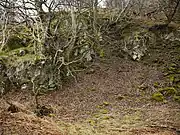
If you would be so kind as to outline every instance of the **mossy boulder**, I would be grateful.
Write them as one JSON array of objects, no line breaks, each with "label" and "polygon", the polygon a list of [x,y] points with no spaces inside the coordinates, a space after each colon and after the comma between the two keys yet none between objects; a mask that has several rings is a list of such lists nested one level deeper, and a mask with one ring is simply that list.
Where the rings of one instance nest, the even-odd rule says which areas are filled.
[{"label": "mossy boulder", "polygon": [[152,95],[152,99],[157,101],[162,102],[166,99],[165,98],[162,93],[158,92],[157,92]]},{"label": "mossy boulder", "polygon": [[152,39],[154,39],[153,34],[152,34],[146,30],[142,29],[139,29],[135,31],[126,32],[122,34],[122,38],[123,37],[121,41],[120,41],[122,48],[121,46],[121,50],[122,50],[128,54],[131,58],[132,60],[136,60],[139,61],[143,59],[147,54],[148,49],[151,44],[154,44],[154,40]]}]

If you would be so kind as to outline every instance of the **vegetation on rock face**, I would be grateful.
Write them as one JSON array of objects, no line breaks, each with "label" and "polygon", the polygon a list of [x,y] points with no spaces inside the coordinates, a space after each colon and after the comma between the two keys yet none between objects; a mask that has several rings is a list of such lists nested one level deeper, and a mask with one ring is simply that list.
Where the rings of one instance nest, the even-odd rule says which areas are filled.
[{"label": "vegetation on rock face", "polygon": [[[93,58],[98,55],[101,58],[107,57],[109,53],[106,51],[111,51],[116,55],[127,59],[140,60],[149,55],[149,50],[154,46],[159,46],[158,40],[167,40],[170,44],[174,44],[177,39],[170,39],[173,38],[169,35],[169,29],[172,28],[170,32],[175,33],[173,27],[167,26],[171,21],[177,10],[178,1],[174,5],[169,15],[164,9],[164,13],[168,20],[168,24],[153,24],[146,23],[142,25],[143,22],[134,22],[134,16],[130,15],[130,13],[136,14],[135,8],[137,3],[129,1],[121,12],[115,10],[99,8],[95,3],[94,8],[84,8],[80,6],[76,9],[67,7],[68,10],[59,10],[59,3],[52,3],[49,5],[45,2],[39,5],[37,0],[34,8],[37,12],[36,17],[33,17],[26,12],[26,19],[22,14],[23,21],[19,23],[12,15],[2,16],[3,17],[13,17],[9,20],[9,26],[4,19],[1,24],[2,32],[2,43],[0,55],[4,62],[3,66],[7,68],[3,70],[3,76],[6,76],[11,84],[15,84],[20,87],[25,84],[30,85],[35,89],[39,89],[54,90],[61,86],[64,79],[70,76],[74,78],[77,71],[84,70]],[[17,11],[27,10],[26,4],[23,2]],[[43,8],[42,9],[44,3],[48,8],[47,14]],[[8,7],[2,5],[2,11]],[[175,81],[175,77],[171,77],[171,81]],[[132,9],[127,10],[127,8],[132,6]],[[157,35],[157,32],[164,33]],[[14,5],[19,4],[14,1]],[[157,2],[154,2],[154,6],[156,6]],[[107,49],[109,45],[111,49]],[[6,4],[10,4],[8,1]],[[165,7],[169,6],[161,5]],[[169,69],[173,72],[173,69]]]},{"label": "vegetation on rock face", "polygon": [[[62,85],[63,78],[70,76],[74,77],[76,71],[81,70],[78,65],[85,65],[85,63],[92,60],[92,55],[94,55],[95,40],[98,42],[98,39],[95,39],[97,37],[90,37],[90,33],[95,34],[93,29],[91,29],[89,25],[85,20],[88,20],[89,16],[84,16],[84,13],[70,13],[68,10],[65,15],[64,12],[55,13],[62,18],[60,18],[60,21],[58,17],[51,20],[49,28],[50,29],[49,33],[45,33],[46,23],[36,20],[35,25],[30,26],[31,30],[26,27],[20,29],[14,34],[9,37],[4,47],[6,51],[2,51],[0,57],[4,60],[5,58],[6,63],[3,63],[4,69],[2,77],[5,76],[9,79],[12,86],[15,83],[19,85],[18,89],[24,84],[33,86],[29,89],[33,89],[33,91],[40,91],[36,89],[49,90],[58,89],[58,87]],[[26,31],[26,36],[21,34]],[[75,19],[71,23],[69,22],[71,19]],[[73,16],[80,16],[76,18],[73,18]],[[74,25],[78,25],[77,29]],[[75,28],[68,29],[73,26]],[[76,23],[78,24],[71,24]]]}]

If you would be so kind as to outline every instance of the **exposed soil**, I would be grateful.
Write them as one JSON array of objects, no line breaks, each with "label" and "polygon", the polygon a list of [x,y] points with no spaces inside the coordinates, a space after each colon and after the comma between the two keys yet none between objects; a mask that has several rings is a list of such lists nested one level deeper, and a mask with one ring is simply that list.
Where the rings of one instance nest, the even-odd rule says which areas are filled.
[{"label": "exposed soil", "polygon": [[0,134],[5,135],[11,134],[26,135],[28,131],[29,134],[57,135],[65,134],[72,135],[177,135],[180,129],[180,104],[177,103],[170,100],[166,102],[159,102],[151,100],[152,93],[156,91],[154,84],[155,82],[159,82],[160,86],[164,84],[165,80],[162,72],[155,67],[142,64],[143,63],[116,58],[111,58],[110,60],[96,61],[92,67],[85,73],[78,74],[78,83],[67,83],[62,90],[56,91],[46,95],[41,96],[40,99],[41,104],[52,108],[54,112],[48,116],[40,118],[32,114],[35,108],[32,95],[25,91],[8,93],[5,97],[11,101],[15,101],[22,105],[26,108],[17,113],[7,113],[8,104],[5,103],[4,99],[1,99],[0,103],[0,107],[2,110],[0,118]]}]

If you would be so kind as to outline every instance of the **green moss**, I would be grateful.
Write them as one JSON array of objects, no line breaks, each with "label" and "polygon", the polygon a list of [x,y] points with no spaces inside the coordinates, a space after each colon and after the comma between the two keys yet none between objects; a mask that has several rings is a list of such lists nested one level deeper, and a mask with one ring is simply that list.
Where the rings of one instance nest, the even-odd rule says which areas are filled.
[{"label": "green moss", "polygon": [[110,116],[105,116],[101,119],[106,120],[108,120],[113,117]]},{"label": "green moss", "polygon": [[47,116],[51,117],[55,117],[56,115],[52,113],[51,113]]},{"label": "green moss", "polygon": [[109,106],[107,105],[111,104],[105,101],[103,103],[104,106]]},{"label": "green moss", "polygon": [[178,66],[177,65],[173,63],[174,64],[172,64],[166,69],[168,74],[175,74],[179,72]]},{"label": "green moss", "polygon": [[175,67],[178,66],[174,63],[173,63],[169,66],[171,67]]},{"label": "green moss", "polygon": [[96,107],[100,109],[104,108],[103,107],[102,105],[97,105]]},{"label": "green moss", "polygon": [[177,84],[175,87],[178,89],[180,89],[180,84]]},{"label": "green moss", "polygon": [[96,125],[97,122],[94,120],[89,120],[88,123],[93,126]]},{"label": "green moss", "polygon": [[159,83],[158,82],[154,82],[154,87],[157,88],[159,87]]},{"label": "green moss", "polygon": [[176,84],[180,82],[180,75],[178,73],[174,78],[173,83]]},{"label": "green moss", "polygon": [[122,119],[123,123],[130,124],[134,124],[141,120],[141,112],[137,111],[139,112],[136,112],[130,115],[125,115]]},{"label": "green moss", "polygon": [[101,115],[97,113],[96,112],[93,116],[93,117],[98,118],[100,118]]},{"label": "green moss", "polygon": [[94,88],[88,88],[87,91],[91,92],[92,91],[96,91],[96,89]]},{"label": "green moss", "polygon": [[6,46],[7,44],[7,49],[10,50],[12,50],[23,47],[24,46],[23,43],[22,39],[21,39],[17,36],[11,36],[7,41]]},{"label": "green moss", "polygon": [[159,89],[159,92],[164,95],[167,96],[171,96],[176,94],[177,92],[177,90],[173,87],[165,87],[167,88],[163,88]]},{"label": "green moss", "polygon": [[7,54],[3,51],[0,52],[0,57],[7,56]]},{"label": "green moss", "polygon": [[174,101],[175,101],[179,103],[180,103],[180,96],[175,96],[173,97]]},{"label": "green moss", "polygon": [[0,52],[0,62],[4,63],[5,65],[6,63],[7,62],[9,58],[8,59],[8,54],[4,52]]},{"label": "green moss", "polygon": [[103,114],[107,114],[108,112],[109,111],[105,109],[101,109],[99,112]]},{"label": "green moss", "polygon": [[103,58],[104,58],[105,54],[104,50],[102,48],[99,53],[100,57]]},{"label": "green moss", "polygon": [[160,102],[163,102],[165,99],[162,93],[158,92],[157,92],[152,95],[152,99]]},{"label": "green moss", "polygon": [[170,76],[169,78],[171,83],[173,83],[175,79],[175,77],[174,76]]}]

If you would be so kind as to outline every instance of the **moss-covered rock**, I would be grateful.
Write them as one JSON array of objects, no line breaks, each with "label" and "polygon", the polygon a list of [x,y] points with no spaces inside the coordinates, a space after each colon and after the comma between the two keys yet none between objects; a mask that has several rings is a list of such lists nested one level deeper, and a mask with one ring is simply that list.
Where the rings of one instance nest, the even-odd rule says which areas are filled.
[{"label": "moss-covered rock", "polygon": [[158,92],[157,92],[152,95],[152,99],[157,101],[162,102],[166,99],[165,98],[162,93]]}]

